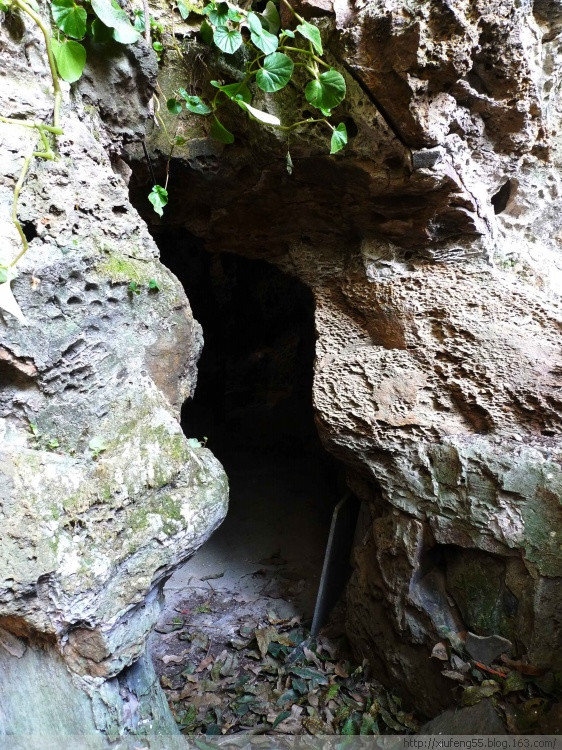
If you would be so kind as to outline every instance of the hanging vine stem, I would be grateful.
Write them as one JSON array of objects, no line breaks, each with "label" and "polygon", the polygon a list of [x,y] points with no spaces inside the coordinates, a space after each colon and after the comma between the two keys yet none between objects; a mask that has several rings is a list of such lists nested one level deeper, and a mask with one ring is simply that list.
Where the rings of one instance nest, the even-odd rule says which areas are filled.
[{"label": "hanging vine stem", "polygon": [[39,158],[50,161],[55,160],[56,156],[49,140],[49,135],[57,137],[63,134],[63,130],[60,124],[60,110],[62,99],[62,92],[59,81],[51,40],[50,32],[43,20],[24,0],[13,0],[14,5],[30,17],[40,30],[44,38],[51,77],[53,86],[54,100],[52,124],[50,125],[44,123],[0,116],[0,122],[36,130],[42,146],[43,150],[36,150],[37,142],[34,146],[32,151],[24,159],[21,171],[14,189],[12,207],[11,218],[20,238],[22,248],[14,260],[7,265],[0,268],[14,268],[27,251],[29,246],[22,225],[18,218],[18,203],[21,191],[34,158]]}]

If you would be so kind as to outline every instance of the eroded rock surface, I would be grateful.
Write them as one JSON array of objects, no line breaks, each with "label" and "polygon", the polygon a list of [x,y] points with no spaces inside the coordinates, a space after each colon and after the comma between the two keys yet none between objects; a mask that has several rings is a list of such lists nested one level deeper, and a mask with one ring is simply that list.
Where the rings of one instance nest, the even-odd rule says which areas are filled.
[{"label": "eroded rock surface", "polygon": [[[100,730],[112,737],[124,733],[176,732],[151,664],[144,657],[146,639],[160,612],[159,589],[175,567],[203,543],[225,516],[228,490],[224,469],[207,449],[185,438],[178,423],[181,403],[194,392],[202,334],[178,280],[159,263],[157,250],[138,214],[129,203],[126,184],[113,171],[105,145],[118,155],[123,141],[141,134],[152,83],[145,53],[121,55],[120,66],[117,75],[104,79],[106,125],[89,102],[65,85],[59,158],[55,162],[35,161],[22,193],[19,214],[31,244],[12,288],[26,318],[25,326],[4,312],[0,324],[0,616],[3,669],[0,733],[42,733],[41,717],[61,703],[68,706],[51,727],[55,734],[72,734]],[[0,34],[2,114],[15,118],[48,119],[52,106],[41,38],[27,23],[18,39],[7,23]],[[19,252],[16,231],[9,221],[13,189],[22,161],[35,142],[34,132],[12,124],[1,124],[0,190],[2,253],[9,260]],[[50,694],[34,689],[50,671],[53,675]],[[94,64],[84,79],[85,98],[97,69]],[[136,100],[121,98],[130,88],[138,92]],[[26,728],[20,714],[23,700],[29,720]],[[149,290],[151,278],[159,289]]]},{"label": "eroded rock surface", "polygon": [[[174,156],[168,223],[186,226],[207,240],[208,247],[271,260],[308,283],[316,297],[318,334],[314,394],[319,432],[327,448],[347,466],[349,484],[369,508],[348,594],[349,633],[359,653],[368,656],[390,682],[400,684],[418,706],[431,713],[453,701],[453,684],[430,657],[433,644],[442,637],[459,638],[468,630],[479,636],[500,635],[513,643],[514,654],[543,669],[560,669],[562,607],[561,332],[560,107],[561,22],[554,3],[375,0],[369,3],[303,1],[305,15],[318,18],[332,62],[347,71],[348,102],[337,115],[351,118],[358,132],[334,159],[323,155],[320,134],[311,129],[291,136],[293,175],[285,170],[286,142],[232,116],[227,125],[237,134],[237,143],[227,151],[209,139],[204,120],[186,119],[179,127],[189,143]],[[173,55],[162,73],[162,88],[170,92],[180,81],[205,94],[203,69],[174,62]],[[279,105],[260,100],[260,105],[295,121],[302,112],[291,93]],[[138,183],[133,192],[140,208],[146,203],[139,150],[130,149]],[[167,153],[160,133],[154,132],[150,149],[157,160]],[[201,51],[206,64],[226,78],[225,67]]]}]

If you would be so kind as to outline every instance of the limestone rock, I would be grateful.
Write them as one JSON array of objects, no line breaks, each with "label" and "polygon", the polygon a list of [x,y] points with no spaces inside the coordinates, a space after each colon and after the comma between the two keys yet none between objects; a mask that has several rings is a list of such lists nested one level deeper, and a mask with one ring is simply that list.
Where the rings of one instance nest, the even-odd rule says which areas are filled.
[{"label": "limestone rock", "polygon": [[485,699],[474,705],[446,711],[421,727],[420,735],[505,735],[507,731],[506,727],[494,707],[493,702],[489,699]]},{"label": "limestone rock", "polygon": [[[179,424],[180,405],[194,391],[202,336],[179,281],[158,262],[158,250],[129,200],[124,181],[114,173],[103,145],[113,138],[114,146],[140,132],[148,91],[139,86],[142,66],[131,49],[119,71],[120,88],[106,80],[104,114],[112,113],[114,132],[106,131],[96,111],[66,85],[62,110],[64,129],[57,161],[35,161],[22,191],[19,215],[31,243],[12,288],[28,324],[24,325],[5,312],[0,323],[0,618],[6,675],[1,686],[8,702],[2,733],[19,733],[22,726],[21,705],[39,721],[58,704],[66,703],[69,710],[45,724],[55,733],[79,733],[100,730],[113,737],[128,732],[176,731],[150,663],[145,660],[145,642],[160,612],[159,590],[174,568],[203,543],[225,516],[228,490],[224,469],[207,449],[186,441]],[[40,37],[27,23],[23,43],[10,37],[9,28],[2,25],[0,94],[4,116],[47,118],[52,106]],[[9,222],[14,181],[35,136],[33,131],[0,123],[0,207],[3,257],[14,258],[19,249],[15,229]],[[127,123],[119,115],[125,105],[118,99],[126,89],[140,93],[137,112],[132,98],[127,101]],[[48,672],[54,674],[52,695],[34,689]],[[91,69],[83,84],[90,84],[97,71]]]},{"label": "limestone rock", "polygon": [[[380,678],[402,686],[416,706],[434,713],[452,702],[451,683],[440,674],[440,665],[429,658],[434,644],[445,638],[460,643],[467,629],[483,638],[498,633],[537,666],[560,668],[562,600],[562,441],[560,294],[562,288],[561,145],[562,106],[557,95],[561,73],[560,14],[554,3],[504,0],[470,2],[377,0],[360,4],[336,0],[332,17],[317,3],[302,2],[305,16],[319,18],[330,61],[346,73],[349,100],[336,114],[355,126],[348,147],[332,159],[325,156],[318,132],[301,130],[291,135],[292,175],[285,171],[286,142],[232,115],[237,142],[229,151],[211,141],[203,123],[198,128],[174,159],[174,195],[167,210],[167,221],[205,238],[208,248],[268,259],[307,282],[315,294],[317,335],[314,396],[318,428],[326,448],[346,465],[348,482],[367,508],[348,593],[348,629],[358,655],[370,657]],[[135,169],[134,201],[142,210],[145,185],[141,155],[131,147],[128,155]],[[202,79],[201,71],[172,69],[162,71],[162,85]],[[287,118],[297,119],[306,105],[288,98],[277,105]],[[150,140],[153,158],[163,160],[166,151],[157,132]]]}]

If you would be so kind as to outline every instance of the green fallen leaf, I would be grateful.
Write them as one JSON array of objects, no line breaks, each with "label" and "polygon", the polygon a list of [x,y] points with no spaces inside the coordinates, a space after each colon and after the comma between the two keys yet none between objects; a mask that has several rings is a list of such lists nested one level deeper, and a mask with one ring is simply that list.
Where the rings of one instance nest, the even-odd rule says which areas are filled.
[{"label": "green fallen leaf", "polygon": [[284,710],[286,711],[283,711],[277,716],[272,725],[272,729],[275,729],[280,723],[291,715],[290,711]]}]

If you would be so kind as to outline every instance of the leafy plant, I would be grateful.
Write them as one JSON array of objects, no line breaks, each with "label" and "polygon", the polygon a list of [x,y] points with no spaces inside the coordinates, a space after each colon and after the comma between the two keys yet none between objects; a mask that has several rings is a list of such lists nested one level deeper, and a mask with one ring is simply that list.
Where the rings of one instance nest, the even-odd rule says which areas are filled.
[{"label": "leafy plant", "polygon": [[95,461],[99,456],[99,455],[107,449],[107,445],[104,439],[98,436],[94,436],[89,442],[88,447],[91,452],[92,450],[92,457]]},{"label": "leafy plant", "polygon": [[140,31],[132,25],[127,15],[116,2],[109,0],[90,0],[81,5],[72,0],[51,0],[50,6],[53,19],[58,31],[58,38],[53,40],[53,50],[59,74],[63,80],[71,83],[77,81],[82,74],[86,61],[86,49],[81,42],[88,34],[95,42],[105,42],[113,40],[123,44],[135,43],[140,37]]},{"label": "leafy plant", "polygon": [[[199,29],[200,40],[215,47],[230,58],[235,55],[234,62],[240,64],[240,79],[234,82],[225,83],[215,80],[209,82],[217,91],[207,101],[181,87],[166,102],[168,113],[178,116],[183,111],[209,118],[209,133],[215,140],[228,145],[236,139],[221,120],[221,109],[228,104],[239,107],[252,119],[265,126],[288,132],[304,124],[321,123],[330,131],[330,154],[335,154],[346,146],[348,138],[345,121],[335,125],[330,122],[333,112],[346,98],[346,85],[344,77],[323,59],[324,52],[319,29],[295,12],[288,0],[280,0],[287,6],[297,23],[294,30],[281,28],[281,20],[278,8],[273,0],[269,0],[262,12],[252,11],[252,6],[242,7],[229,2],[214,0],[197,12],[204,16]],[[279,117],[254,105],[253,101],[258,89],[267,95],[279,93],[291,83],[297,86],[302,79],[297,74],[301,69],[311,78],[304,87],[303,94],[308,105],[318,110],[318,115],[284,125]],[[168,200],[167,181],[165,187],[154,186],[148,198],[160,217]],[[293,163],[287,151],[287,172],[292,173]],[[172,149],[178,143],[168,137]],[[185,18],[184,9],[178,5],[181,15]]]},{"label": "leafy plant", "polygon": [[[225,102],[231,102],[241,108],[252,118],[266,125],[289,131],[305,123],[317,122],[325,124],[336,137],[332,143],[331,153],[338,151],[347,143],[345,122],[335,126],[327,119],[346,96],[346,84],[343,76],[323,60],[323,47],[319,29],[296,13],[288,1],[283,0],[298,23],[295,30],[281,29],[281,21],[277,6],[270,0],[261,13],[224,2],[212,2],[205,6],[201,37],[210,41],[224,54],[232,55],[244,46],[245,57],[242,81],[224,85],[217,81],[210,82],[218,90],[208,104],[180,89],[178,93],[184,101],[187,110],[204,116],[213,114],[216,138],[224,142],[232,142],[234,138],[215,115]],[[278,117],[253,106],[250,86],[255,82],[257,88],[267,94],[277,93],[290,84],[297,68],[303,68],[311,77],[304,90],[304,97],[309,104],[318,109],[322,117],[315,117],[283,126]]]},{"label": "leafy plant", "polygon": [[140,295],[141,291],[141,289],[137,282],[133,281],[131,281],[128,286],[127,291],[131,294]]}]

